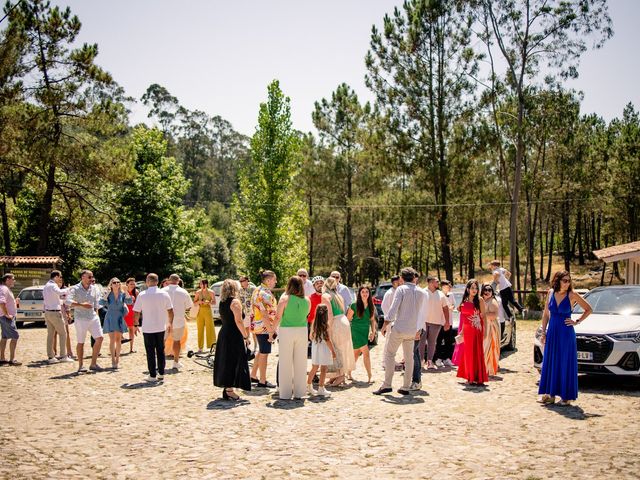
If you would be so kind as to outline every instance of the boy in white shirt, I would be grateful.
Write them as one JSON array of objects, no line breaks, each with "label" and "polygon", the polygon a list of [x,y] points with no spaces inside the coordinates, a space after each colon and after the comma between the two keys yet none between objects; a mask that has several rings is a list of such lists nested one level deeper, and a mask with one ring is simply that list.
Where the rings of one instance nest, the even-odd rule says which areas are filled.
[{"label": "boy in white shirt", "polygon": [[173,320],[169,325],[168,335],[172,336],[173,346],[173,356],[174,358],[173,369],[178,370],[184,366],[179,362],[181,346],[181,340],[184,333],[186,322],[186,311],[190,309],[193,305],[191,297],[187,291],[179,286],[180,278],[176,273],[169,276],[169,285],[163,288],[162,291],[167,292],[171,300],[174,315]]},{"label": "boy in white shirt", "polygon": [[497,285],[502,302],[502,306],[507,317],[511,320],[514,316],[510,308],[510,304],[514,306],[522,315],[523,307],[515,300],[512,288],[512,284],[509,280],[511,276],[511,272],[501,267],[501,263],[497,260],[493,260],[490,264],[490,269],[491,269],[494,281]]}]

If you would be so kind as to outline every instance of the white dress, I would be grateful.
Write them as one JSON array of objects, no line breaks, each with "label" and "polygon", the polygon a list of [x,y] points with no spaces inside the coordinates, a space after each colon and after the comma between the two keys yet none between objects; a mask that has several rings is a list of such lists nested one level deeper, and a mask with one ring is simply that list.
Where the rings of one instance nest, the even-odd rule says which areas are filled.
[{"label": "white dress", "polygon": [[312,343],[312,365],[328,366],[332,364],[333,360],[331,352],[326,342],[322,341],[318,341],[314,339]]},{"label": "white dress", "polygon": [[353,352],[353,347],[350,322],[344,314],[339,314],[334,316],[334,321],[331,333],[331,338],[336,355],[340,360],[340,374],[345,374],[355,369],[355,360]]}]

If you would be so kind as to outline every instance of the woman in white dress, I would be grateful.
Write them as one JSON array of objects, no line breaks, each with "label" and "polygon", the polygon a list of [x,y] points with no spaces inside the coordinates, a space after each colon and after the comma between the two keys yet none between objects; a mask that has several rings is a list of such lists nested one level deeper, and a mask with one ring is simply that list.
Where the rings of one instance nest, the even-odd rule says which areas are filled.
[{"label": "woman in white dress", "polygon": [[331,341],[336,353],[336,358],[334,366],[335,374],[328,386],[337,386],[346,384],[346,374],[355,369],[351,331],[351,326],[345,314],[344,300],[337,292],[338,281],[332,277],[328,277],[323,288],[322,303],[327,306],[329,314],[330,332]]}]

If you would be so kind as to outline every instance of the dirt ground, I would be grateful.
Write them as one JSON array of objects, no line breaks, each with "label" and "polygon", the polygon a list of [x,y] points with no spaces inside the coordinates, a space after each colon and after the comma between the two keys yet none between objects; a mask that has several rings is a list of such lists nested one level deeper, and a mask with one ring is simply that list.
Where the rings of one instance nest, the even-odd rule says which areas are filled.
[{"label": "dirt ground", "polygon": [[[278,400],[270,391],[256,390],[242,394],[243,401],[234,405],[221,399],[221,390],[213,388],[211,371],[184,358],[185,370],[175,374],[169,371],[163,384],[149,385],[143,381],[147,364],[140,336],[136,353],[123,357],[120,371],[75,375],[76,364],[44,365],[46,329],[22,328],[17,356],[23,367],[0,367],[0,401],[4,406],[0,442],[0,478],[12,479],[129,478],[398,478],[463,479],[486,478],[551,479],[574,478],[638,478],[637,442],[640,438],[640,382],[581,378],[579,399],[574,407],[544,407],[536,402],[538,372],[532,367],[531,342],[536,322],[519,322],[519,350],[502,359],[500,376],[485,390],[467,389],[448,368],[423,375],[423,390],[405,399],[398,394],[377,397],[371,394],[381,381],[382,344],[372,350],[375,384],[357,381],[324,400],[316,397],[292,402]],[[268,379],[275,381],[275,355],[271,357]],[[355,374],[356,379],[367,379],[360,361]],[[101,364],[110,365],[106,340]],[[398,389],[401,379],[396,372],[394,387]],[[192,348],[196,341],[192,334],[187,342]]]}]

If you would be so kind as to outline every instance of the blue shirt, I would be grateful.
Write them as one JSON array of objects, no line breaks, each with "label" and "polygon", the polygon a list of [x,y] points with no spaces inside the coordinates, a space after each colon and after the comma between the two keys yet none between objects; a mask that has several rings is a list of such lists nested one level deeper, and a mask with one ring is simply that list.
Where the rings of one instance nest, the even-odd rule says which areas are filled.
[{"label": "blue shirt", "polygon": [[389,311],[385,318],[385,321],[394,322],[393,328],[400,333],[407,334],[414,334],[424,326],[424,320],[420,315],[426,302],[426,292],[412,283],[405,283],[397,288]]},{"label": "blue shirt", "polygon": [[93,308],[74,307],[74,320],[81,320],[90,321],[97,317],[96,311],[99,307],[99,296],[96,287],[91,284],[87,290],[83,286],[81,282],[68,289],[66,302],[67,306],[73,303],[90,303]]}]

